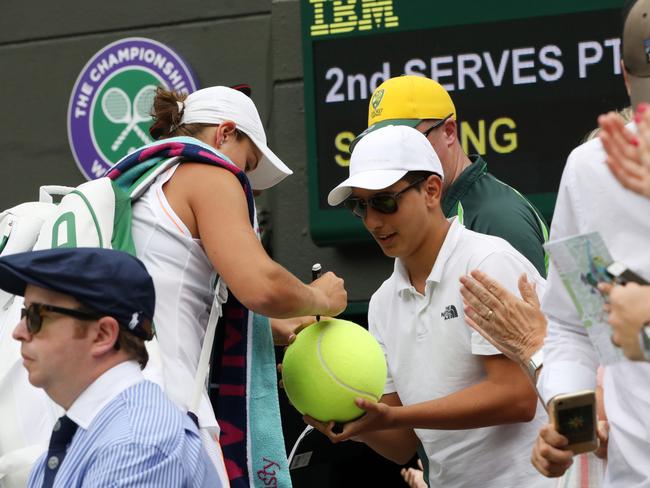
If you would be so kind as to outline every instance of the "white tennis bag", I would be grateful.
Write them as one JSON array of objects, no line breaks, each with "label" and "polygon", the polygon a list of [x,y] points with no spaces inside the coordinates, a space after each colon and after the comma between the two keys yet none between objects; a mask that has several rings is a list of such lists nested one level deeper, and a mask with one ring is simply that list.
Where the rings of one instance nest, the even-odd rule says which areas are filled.
[{"label": "white tennis bag", "polygon": [[[58,247],[111,247],[115,213],[115,196],[110,180],[102,178],[75,187],[49,186],[41,188],[38,202],[27,202],[0,213],[0,255],[7,255],[25,251]],[[0,291],[0,416],[2,423],[0,430],[0,488],[25,488],[32,464],[47,448],[54,423],[62,414],[62,409],[51,400],[42,389],[33,387],[29,382],[20,353],[20,343],[12,338],[12,332],[20,319],[23,298]],[[156,338],[146,342],[151,364],[162,365]],[[63,196],[59,205],[53,202],[53,196]],[[161,384],[163,378],[148,378]],[[153,371],[162,371],[162,367],[153,367]]]}]

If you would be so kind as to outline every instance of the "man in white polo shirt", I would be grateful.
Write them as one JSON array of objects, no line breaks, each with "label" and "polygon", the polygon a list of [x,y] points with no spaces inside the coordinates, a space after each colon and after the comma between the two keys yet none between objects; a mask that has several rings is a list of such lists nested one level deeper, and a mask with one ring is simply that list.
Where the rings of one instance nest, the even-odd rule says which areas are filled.
[{"label": "man in white polo shirt", "polygon": [[336,442],[354,437],[395,462],[406,463],[415,453],[419,438],[429,459],[429,486],[460,487],[543,487],[549,483],[530,466],[529,453],[539,427],[537,396],[525,373],[466,324],[458,282],[459,277],[477,268],[494,275],[516,293],[518,276],[523,272],[542,289],[544,281],[531,263],[503,239],[468,231],[454,218],[447,221],[440,206],[443,172],[439,159],[424,136],[415,129],[404,126],[387,126],[367,135],[359,142],[351,158],[350,177],[329,193],[328,202],[332,205],[343,203],[361,219],[387,256],[395,258],[395,271],[371,298],[368,316],[370,330],[382,346],[388,365],[388,381],[379,404],[357,399],[357,405],[367,411],[363,418],[345,425],[341,433],[333,433],[333,425],[306,419]]}]

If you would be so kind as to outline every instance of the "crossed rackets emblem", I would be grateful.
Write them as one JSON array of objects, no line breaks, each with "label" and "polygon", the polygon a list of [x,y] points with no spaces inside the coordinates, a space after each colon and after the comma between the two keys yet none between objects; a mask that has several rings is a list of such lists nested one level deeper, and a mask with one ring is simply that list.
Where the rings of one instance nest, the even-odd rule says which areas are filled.
[{"label": "crossed rackets emblem", "polygon": [[103,112],[107,119],[114,124],[127,124],[115,140],[111,146],[112,151],[117,151],[130,133],[135,132],[138,137],[146,144],[152,141],[137,124],[144,122],[150,122],[151,118],[150,113],[155,95],[156,86],[152,85],[147,85],[139,90],[132,102],[128,95],[121,89],[116,87],[112,87],[107,90],[103,96],[101,103]]}]

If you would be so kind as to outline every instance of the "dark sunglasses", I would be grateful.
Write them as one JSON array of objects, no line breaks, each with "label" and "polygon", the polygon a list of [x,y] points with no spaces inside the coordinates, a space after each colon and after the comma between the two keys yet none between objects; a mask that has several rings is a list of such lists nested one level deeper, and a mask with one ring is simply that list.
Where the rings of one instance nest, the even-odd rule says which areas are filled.
[{"label": "dark sunglasses", "polygon": [[427,179],[427,177],[423,177],[418,179],[400,191],[395,193],[378,193],[366,200],[358,197],[350,197],[344,201],[344,206],[356,216],[360,218],[365,218],[368,206],[381,213],[386,214],[392,214],[398,211],[398,203],[397,201],[402,194],[415,187]]},{"label": "dark sunglasses", "polygon": [[454,113],[450,113],[450,114],[443,118],[427,129],[423,132],[422,133],[425,137],[429,137],[430,132],[444,124],[453,114]]},{"label": "dark sunglasses", "polygon": [[42,329],[43,317],[44,312],[52,312],[69,316],[83,320],[97,320],[102,317],[93,314],[74,309],[70,309],[56,306],[37,303],[33,303],[29,306],[21,309],[21,319],[26,318],[26,323],[27,329],[31,335],[35,335]]}]

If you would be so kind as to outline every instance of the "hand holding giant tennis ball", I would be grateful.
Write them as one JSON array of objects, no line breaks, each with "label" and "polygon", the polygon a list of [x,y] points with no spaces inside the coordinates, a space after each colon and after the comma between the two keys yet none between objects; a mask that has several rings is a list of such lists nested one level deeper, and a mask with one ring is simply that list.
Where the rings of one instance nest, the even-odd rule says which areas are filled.
[{"label": "hand holding giant tennis ball", "polygon": [[354,404],[354,399],[358,397],[365,398],[375,402],[382,396],[387,374],[387,369],[383,351],[372,335],[364,328],[352,322],[335,319],[321,321],[302,330],[296,337],[295,341],[287,348],[282,365],[282,377],[285,390],[289,399],[298,411],[320,421],[348,422],[360,416],[365,412]]}]

